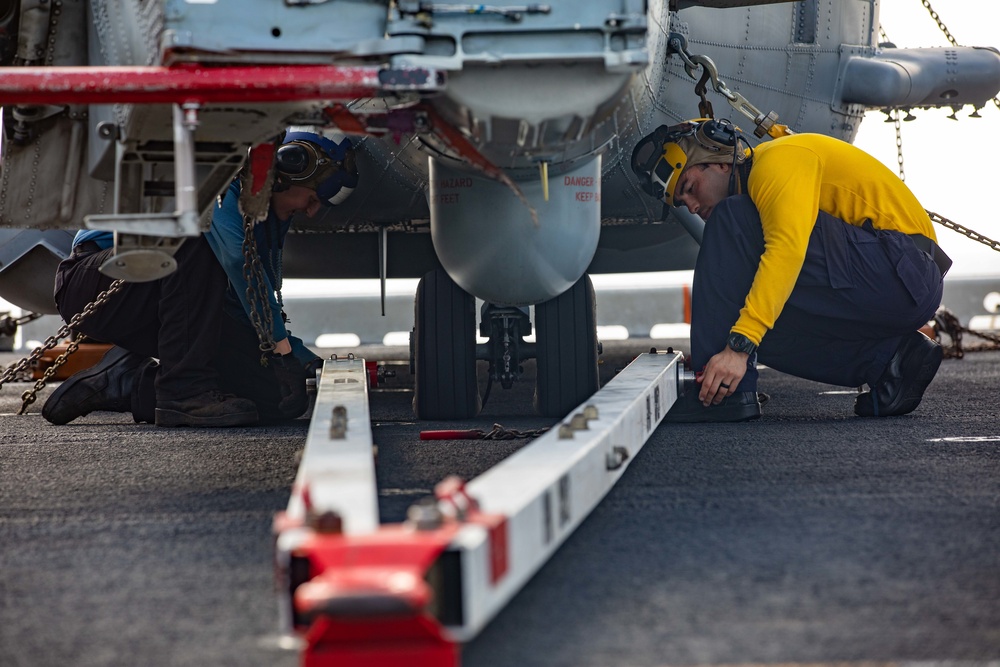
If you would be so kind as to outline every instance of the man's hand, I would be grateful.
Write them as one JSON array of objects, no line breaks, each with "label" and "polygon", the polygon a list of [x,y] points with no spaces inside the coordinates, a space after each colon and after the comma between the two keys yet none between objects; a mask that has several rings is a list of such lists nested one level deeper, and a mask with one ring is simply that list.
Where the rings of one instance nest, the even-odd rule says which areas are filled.
[{"label": "man's hand", "polygon": [[305,373],[307,378],[315,378],[318,371],[323,367],[324,359],[317,357],[304,364]]},{"label": "man's hand", "polygon": [[275,343],[274,353],[280,355],[286,355],[291,353],[292,349],[291,344],[287,337]]},{"label": "man's hand", "polygon": [[747,367],[748,354],[735,351],[727,347],[709,359],[699,379],[701,386],[699,393],[699,399],[706,408],[712,404],[719,404],[727,396],[735,392],[737,386],[745,374]]},{"label": "man's hand", "polygon": [[289,419],[294,419],[302,415],[308,407],[308,397],[306,391],[306,371],[302,364],[291,354],[284,356],[273,355],[270,362],[278,388],[281,397],[277,407],[282,418]]}]

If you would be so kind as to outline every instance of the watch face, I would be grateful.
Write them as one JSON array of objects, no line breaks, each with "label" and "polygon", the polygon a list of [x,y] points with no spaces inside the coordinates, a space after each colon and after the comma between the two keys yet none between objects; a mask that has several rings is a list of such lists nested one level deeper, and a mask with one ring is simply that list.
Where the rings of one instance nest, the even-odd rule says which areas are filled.
[{"label": "watch face", "polygon": [[756,345],[745,336],[741,334],[731,334],[727,341],[727,345],[735,351],[750,354],[756,349]]}]

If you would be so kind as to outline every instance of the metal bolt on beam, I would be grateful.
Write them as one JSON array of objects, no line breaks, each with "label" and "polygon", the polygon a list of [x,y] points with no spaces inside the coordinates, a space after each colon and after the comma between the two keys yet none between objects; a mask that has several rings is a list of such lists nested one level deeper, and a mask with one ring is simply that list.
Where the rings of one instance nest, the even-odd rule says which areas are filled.
[{"label": "metal bolt on beam", "polygon": [[587,405],[584,410],[573,415],[570,419],[568,423],[561,424],[558,431],[559,439],[572,439],[576,431],[589,430],[588,422],[592,419],[597,419],[598,411],[596,407],[592,405]]},{"label": "metal bolt on beam", "polygon": [[630,456],[629,450],[623,446],[613,446],[612,450],[606,454],[606,469],[610,471],[617,470],[627,461]]}]

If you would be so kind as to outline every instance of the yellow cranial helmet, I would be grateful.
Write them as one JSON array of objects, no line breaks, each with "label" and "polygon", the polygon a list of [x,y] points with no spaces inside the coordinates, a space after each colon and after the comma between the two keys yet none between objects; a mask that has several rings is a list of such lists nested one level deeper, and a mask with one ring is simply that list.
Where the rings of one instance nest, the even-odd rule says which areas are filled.
[{"label": "yellow cranial helmet", "polygon": [[671,206],[675,205],[674,194],[678,180],[685,169],[699,164],[728,163],[742,164],[750,154],[750,149],[740,130],[727,120],[698,118],[673,126],[661,126],[638,143],[632,153],[631,166],[645,192]]}]

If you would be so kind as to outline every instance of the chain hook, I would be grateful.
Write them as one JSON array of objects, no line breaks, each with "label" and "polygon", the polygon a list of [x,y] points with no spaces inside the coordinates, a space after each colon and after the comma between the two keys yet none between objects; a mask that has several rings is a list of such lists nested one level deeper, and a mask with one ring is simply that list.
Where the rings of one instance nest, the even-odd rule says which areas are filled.
[{"label": "chain hook", "polygon": [[724,82],[720,81],[717,67],[714,62],[708,56],[697,54],[693,54],[689,56],[690,64],[685,63],[685,68],[688,74],[692,79],[696,79],[695,72],[698,69],[702,69],[707,78],[711,80],[713,89],[726,96],[724,90],[728,92]]},{"label": "chain hook", "polygon": [[777,122],[778,115],[774,111],[764,114],[739,93],[730,90],[724,81],[720,79],[717,66],[710,57],[700,54],[692,54],[688,51],[685,36],[673,32],[668,39],[669,52],[678,54],[682,60],[686,72],[692,79],[696,79],[696,72],[700,69],[702,73],[695,88],[696,94],[700,97],[699,112],[703,117],[714,118],[714,113],[706,95],[707,89],[706,85],[710,80],[714,90],[725,98],[732,108],[752,120],[755,125],[754,135],[760,138],[769,135],[774,138],[794,134],[790,128]]},{"label": "chain hook", "polygon": [[[0,376],[0,388],[6,383],[13,380],[38,362],[45,352],[52,349],[72,332],[78,330],[79,325],[97,309],[107,303],[109,299],[123,288],[125,280],[117,279],[64,325],[42,345],[34,349],[31,354],[5,370]],[[78,347],[77,340],[71,340],[65,352],[61,354],[36,382],[34,386],[21,395],[22,405],[17,414],[23,415],[29,406],[37,400],[37,394],[55,374],[58,369]]]},{"label": "chain hook", "polygon": [[707,93],[706,84],[711,76],[706,68],[695,87],[695,93],[699,96],[700,100],[698,105],[700,118],[714,118],[714,110],[711,103],[707,98]]}]

